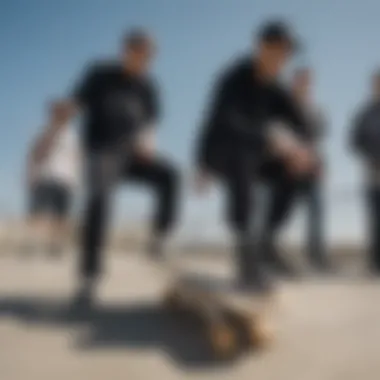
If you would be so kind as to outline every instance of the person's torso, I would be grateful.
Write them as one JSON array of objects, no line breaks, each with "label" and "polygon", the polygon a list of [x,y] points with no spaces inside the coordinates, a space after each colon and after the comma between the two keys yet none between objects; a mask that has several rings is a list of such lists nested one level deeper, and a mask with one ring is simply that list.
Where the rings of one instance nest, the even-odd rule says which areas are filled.
[{"label": "person's torso", "polygon": [[123,139],[127,139],[139,129],[147,120],[149,107],[146,81],[142,78],[133,77],[124,73],[120,66],[116,65],[99,70],[92,92],[85,106],[85,143],[91,147],[107,145],[115,143]]},{"label": "person's torso", "polygon": [[72,187],[78,184],[81,171],[81,166],[80,147],[78,135],[71,125],[60,132],[54,141],[50,153],[42,163],[39,169],[39,175],[41,179],[51,181],[60,182],[68,186]]},{"label": "person's torso", "polygon": [[277,118],[280,113],[278,98],[278,89],[277,84],[273,81],[264,81],[259,79],[253,62],[250,60],[237,67],[235,94],[236,107],[242,118],[246,118],[251,128],[262,128],[269,121]]},{"label": "person's torso", "polygon": [[269,126],[270,122],[282,118],[282,112],[281,105],[279,101],[279,87],[277,82],[266,82],[259,79],[256,72],[254,62],[250,59],[244,59],[236,64],[227,72],[227,76],[230,80],[230,85],[228,97],[228,104],[225,104],[226,108],[233,108],[233,113],[227,120],[223,117],[214,122],[211,129],[208,147],[209,155],[213,161],[221,161],[223,156],[235,155],[239,151],[243,151],[252,156],[256,157],[256,160],[261,160],[265,155],[263,146],[253,146],[252,141],[246,138],[247,134],[257,132],[254,130],[261,130]]}]

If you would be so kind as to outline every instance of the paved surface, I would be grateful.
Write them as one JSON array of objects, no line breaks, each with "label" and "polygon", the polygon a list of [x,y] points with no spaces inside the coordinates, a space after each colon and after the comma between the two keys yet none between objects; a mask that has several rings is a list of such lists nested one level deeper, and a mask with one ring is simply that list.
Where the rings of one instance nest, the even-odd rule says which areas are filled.
[{"label": "paved surface", "polygon": [[[185,321],[175,319],[160,309],[159,296],[165,281],[137,256],[124,257],[115,255],[107,259],[107,276],[101,285],[98,303],[92,312],[70,308],[70,300],[74,290],[74,259],[66,257],[60,261],[48,261],[41,257],[23,260],[12,257],[0,257],[0,380],[84,380],[117,379],[146,380],[216,379],[317,380],[378,380],[380,371],[380,284],[372,280],[361,278],[359,274],[339,276],[334,279],[302,279],[282,285],[283,300],[278,315],[278,339],[272,348],[265,352],[249,354],[232,363],[219,363],[212,360],[207,353],[207,348],[197,328]],[[214,258],[199,263],[203,269],[224,270],[225,263]]]}]

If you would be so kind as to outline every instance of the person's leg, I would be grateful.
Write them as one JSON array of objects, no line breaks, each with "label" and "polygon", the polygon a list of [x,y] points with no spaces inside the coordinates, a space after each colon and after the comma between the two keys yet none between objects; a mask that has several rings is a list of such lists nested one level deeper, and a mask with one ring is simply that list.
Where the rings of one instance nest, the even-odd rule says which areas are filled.
[{"label": "person's leg", "polygon": [[326,256],[326,252],[324,243],[323,228],[323,208],[321,182],[317,179],[312,179],[307,181],[304,188],[304,193],[308,208],[308,222],[307,245],[307,255],[310,262],[316,269],[321,269],[323,270],[328,268],[328,259]]},{"label": "person's leg", "polygon": [[53,256],[59,256],[62,252],[64,248],[65,241],[68,235],[69,215],[70,208],[71,204],[71,198],[72,196],[70,187],[68,185],[57,183],[55,186],[54,200],[54,204],[52,204],[50,225],[49,244],[49,253]]},{"label": "person's leg", "polygon": [[283,257],[277,249],[276,243],[282,229],[288,221],[291,214],[294,209],[299,193],[299,182],[282,172],[277,178],[272,179],[269,188],[269,198],[266,216],[264,219],[262,237],[262,248],[265,253],[265,260],[275,271],[281,274],[290,275],[294,275],[294,269],[290,263]]},{"label": "person's leg", "polygon": [[88,159],[88,176],[86,179],[87,184],[86,204],[82,234],[81,261],[81,276],[83,281],[82,288],[79,293],[79,299],[83,298],[87,299],[91,295],[94,284],[100,274],[101,266],[101,253],[103,249],[108,218],[109,204],[116,183],[120,175],[121,167],[121,157],[107,152],[98,152],[90,155]]},{"label": "person's leg", "polygon": [[238,280],[244,286],[258,290],[268,290],[271,284],[270,280],[263,265],[263,260],[261,252],[254,243],[253,235],[251,229],[251,216],[254,211],[253,186],[253,173],[254,169],[250,160],[245,157],[233,157],[229,161],[223,176],[223,183],[226,193],[226,203],[227,219],[232,230],[236,237],[236,259]]},{"label": "person's leg", "polygon": [[50,184],[44,181],[37,184],[32,188],[29,195],[30,197],[28,215],[23,233],[22,246],[22,252],[25,254],[35,253],[45,249],[47,240],[49,227],[48,223],[49,219],[49,214],[48,212],[51,199],[49,190],[50,188]]},{"label": "person's leg", "polygon": [[163,247],[168,235],[172,230],[177,218],[179,195],[179,175],[175,167],[170,163],[160,158],[156,158],[150,161],[144,161],[136,157],[132,157],[124,172],[125,178],[146,184],[153,189],[156,195],[157,202],[153,219],[150,238],[151,240],[149,250],[152,255],[157,256],[162,256]]},{"label": "person's leg", "polygon": [[368,263],[371,271],[377,274],[380,274],[380,188],[377,186],[371,186],[367,191],[368,214],[369,218],[369,248]]}]

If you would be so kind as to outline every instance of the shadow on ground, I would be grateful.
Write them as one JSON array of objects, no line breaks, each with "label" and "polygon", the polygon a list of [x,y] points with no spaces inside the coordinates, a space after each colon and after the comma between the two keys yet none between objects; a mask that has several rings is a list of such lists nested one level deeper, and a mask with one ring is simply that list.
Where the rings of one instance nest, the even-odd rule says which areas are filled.
[{"label": "shadow on ground", "polygon": [[[84,350],[92,350],[112,348],[119,348],[133,350],[159,350],[164,353],[177,365],[181,367],[221,367],[232,363],[224,361],[217,360],[212,354],[202,330],[200,322],[188,315],[173,314],[152,302],[130,304],[126,306],[117,306],[113,305],[85,307],[81,305],[64,304],[53,299],[23,298],[6,298],[0,299],[0,318],[11,318],[27,324],[42,326],[47,328],[58,327],[76,328],[75,349]],[[89,334],[80,334],[80,329],[85,327]]]}]

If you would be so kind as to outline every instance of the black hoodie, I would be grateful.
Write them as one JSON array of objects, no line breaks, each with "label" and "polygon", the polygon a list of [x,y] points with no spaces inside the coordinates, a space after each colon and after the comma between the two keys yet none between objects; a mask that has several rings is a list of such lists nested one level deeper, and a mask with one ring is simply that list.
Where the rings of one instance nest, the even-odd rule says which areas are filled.
[{"label": "black hoodie", "polygon": [[380,164],[380,101],[372,101],[361,110],[354,121],[351,137],[351,145],[358,154],[362,155],[367,160],[373,163]]},{"label": "black hoodie", "polygon": [[236,152],[246,148],[255,156],[259,157],[266,151],[268,125],[273,121],[280,121],[286,124],[301,137],[305,134],[305,121],[300,110],[290,93],[277,82],[263,83],[255,73],[255,62],[248,58],[244,58],[235,63],[223,73],[218,79],[212,95],[212,103],[200,132],[196,154],[197,166],[212,171],[226,152]]}]

